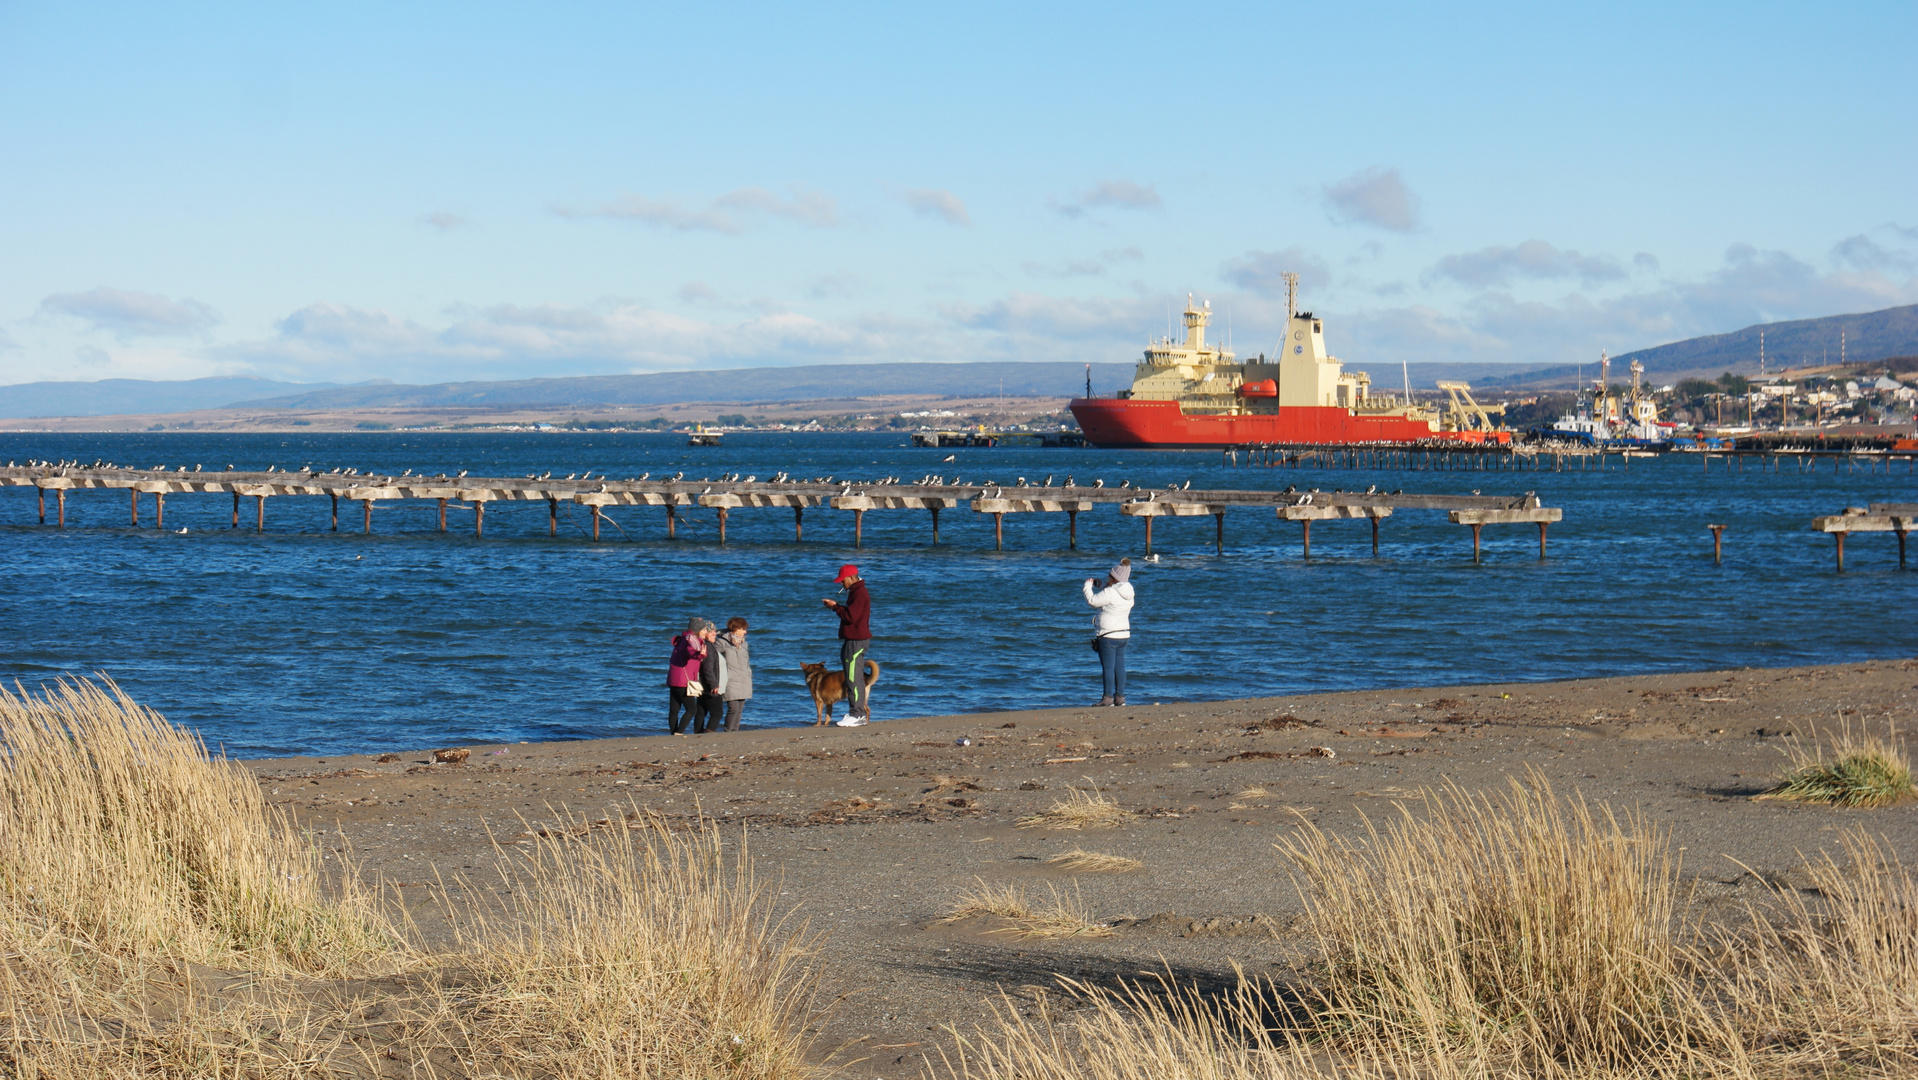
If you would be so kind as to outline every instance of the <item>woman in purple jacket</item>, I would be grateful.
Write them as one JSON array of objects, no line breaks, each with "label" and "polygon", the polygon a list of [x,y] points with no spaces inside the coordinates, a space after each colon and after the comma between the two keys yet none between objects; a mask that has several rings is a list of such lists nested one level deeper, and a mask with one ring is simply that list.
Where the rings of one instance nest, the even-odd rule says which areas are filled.
[{"label": "woman in purple jacket", "polygon": [[701,666],[715,634],[712,622],[694,616],[689,622],[686,631],[674,637],[668,676],[669,696],[668,724],[672,734],[680,735],[688,725],[697,729],[701,711],[699,697],[687,695],[688,682],[698,681]]}]

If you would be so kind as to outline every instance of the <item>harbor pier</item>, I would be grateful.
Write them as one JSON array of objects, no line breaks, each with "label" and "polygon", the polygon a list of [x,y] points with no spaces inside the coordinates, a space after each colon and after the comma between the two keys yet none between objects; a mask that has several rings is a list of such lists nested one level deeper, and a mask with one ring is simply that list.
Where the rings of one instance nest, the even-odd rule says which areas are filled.
[{"label": "harbor pier", "polygon": [[1543,558],[1545,524],[1563,518],[1560,509],[1541,506],[1536,495],[1455,495],[1342,491],[1198,490],[1107,485],[1104,481],[1063,486],[947,483],[939,476],[912,483],[889,477],[866,480],[737,477],[612,479],[604,476],[494,478],[365,474],[355,470],[189,471],[185,469],[138,469],[69,463],[31,463],[0,468],[0,486],[36,488],[40,523],[47,524],[48,494],[53,495],[56,527],[65,528],[68,493],[128,490],[133,524],[139,526],[141,495],[153,495],[155,526],[163,527],[166,497],[187,494],[227,495],[232,499],[231,528],[241,527],[241,499],[254,499],[253,528],[265,531],[269,498],[322,497],[330,501],[329,529],[338,531],[341,500],[360,503],[361,532],[374,532],[376,504],[424,500],[436,503],[438,531],[446,532],[449,506],[472,511],[474,536],[484,537],[487,506],[494,503],[545,502],[550,536],[558,536],[561,504],[583,507],[591,513],[591,539],[602,540],[602,523],[616,523],[606,512],[613,507],[661,507],[669,539],[677,539],[682,509],[701,508],[715,511],[718,543],[725,544],[729,515],[738,510],[788,508],[793,512],[795,542],[803,541],[805,510],[821,507],[852,513],[852,545],[861,546],[867,511],[918,510],[929,512],[932,543],[939,544],[940,511],[962,507],[993,518],[995,551],[1005,548],[1005,517],[1014,514],[1065,514],[1068,545],[1076,549],[1079,515],[1111,504],[1124,516],[1142,519],[1147,554],[1153,546],[1153,522],[1160,517],[1214,517],[1216,551],[1225,553],[1227,513],[1251,509],[1275,511],[1278,520],[1302,523],[1304,553],[1309,556],[1313,522],[1362,518],[1370,521],[1374,554],[1379,550],[1379,524],[1397,511],[1435,510],[1472,529],[1476,559],[1481,528],[1487,524],[1538,523]]}]

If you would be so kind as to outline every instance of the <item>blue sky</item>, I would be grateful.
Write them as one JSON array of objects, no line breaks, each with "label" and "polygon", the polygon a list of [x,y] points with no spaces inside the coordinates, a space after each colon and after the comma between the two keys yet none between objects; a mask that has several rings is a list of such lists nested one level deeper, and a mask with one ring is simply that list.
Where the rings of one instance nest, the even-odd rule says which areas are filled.
[{"label": "blue sky", "polygon": [[1570,362],[1764,321],[1918,303],[1916,4],[1315,5],[906,5],[0,4],[0,381],[253,374],[303,381],[487,379],[824,362],[1132,359],[1189,292],[1211,299],[1241,354],[1269,348],[1284,308],[1277,273],[1296,269],[1337,353],[1360,369],[1408,360]]}]

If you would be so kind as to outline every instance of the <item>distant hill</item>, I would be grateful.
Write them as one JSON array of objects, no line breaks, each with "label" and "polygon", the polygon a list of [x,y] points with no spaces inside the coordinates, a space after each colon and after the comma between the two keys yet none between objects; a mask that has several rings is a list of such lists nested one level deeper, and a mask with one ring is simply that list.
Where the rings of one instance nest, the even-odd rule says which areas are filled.
[{"label": "distant hill", "polygon": [[[741,403],[844,399],[880,395],[922,394],[943,397],[1071,397],[1084,393],[1086,366],[1075,362],[979,362],[845,364],[407,385],[382,381],[357,385],[287,383],[248,377],[219,377],[173,382],[113,379],[96,382],[48,382],[0,386],[0,417],[98,416],[178,413],[218,408],[299,411],[369,408],[584,408],[661,405],[684,402]],[[1526,370],[1507,363],[1411,363],[1406,368],[1414,388],[1431,389],[1440,378],[1497,384],[1504,373]],[[1107,395],[1131,384],[1134,363],[1093,363],[1092,382],[1094,392]],[[1351,370],[1368,370],[1382,393],[1398,387],[1405,374],[1388,365],[1349,364]]]},{"label": "distant hill", "polygon": [[[308,410],[381,407],[593,407],[611,405],[656,405],[688,401],[733,403],[835,399],[875,395],[924,394],[959,397],[1006,396],[1078,397],[1085,391],[1086,365],[1072,362],[979,362],[971,363],[892,363],[802,366],[505,381],[343,387],[263,400],[234,403],[234,407]],[[1463,378],[1503,369],[1506,365],[1411,364],[1414,384],[1429,387],[1436,378]],[[1093,391],[1106,395],[1130,385],[1135,366],[1130,363],[1093,363],[1091,370]],[[1374,373],[1380,384],[1397,384],[1391,372]]]},{"label": "distant hill", "polygon": [[112,379],[90,382],[42,382],[0,386],[0,417],[88,416],[184,412],[221,407],[240,400],[278,394],[330,389],[338,383],[289,383],[248,376],[221,376],[179,381]]},{"label": "distant hill", "polygon": [[[1763,333],[1767,371],[1839,362],[1842,330],[1845,358],[1855,363],[1918,355],[1918,305],[1909,305],[1872,312],[1761,324],[1728,333],[1695,338],[1614,356],[1612,372],[1615,382],[1627,377],[1634,358],[1643,364],[1648,375],[1663,383],[1686,377],[1714,377],[1725,371],[1748,375],[1759,372],[1759,334]],[[1495,385],[1570,385],[1580,370],[1575,365],[1521,371],[1489,382]],[[1596,377],[1596,357],[1583,367],[1587,377]]]}]

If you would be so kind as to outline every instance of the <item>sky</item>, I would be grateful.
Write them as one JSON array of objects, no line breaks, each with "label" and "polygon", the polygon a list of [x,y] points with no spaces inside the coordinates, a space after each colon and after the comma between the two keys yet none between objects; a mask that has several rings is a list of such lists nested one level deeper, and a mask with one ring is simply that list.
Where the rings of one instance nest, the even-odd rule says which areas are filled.
[{"label": "sky", "polygon": [[1768,321],[1918,303],[1917,4],[1121,4],[82,4],[0,1],[0,382],[254,375],[299,382],[430,382],[846,362],[1135,359],[1191,296],[1212,301],[1216,328],[1243,356],[1271,349],[1285,312],[1281,272],[1299,273],[1303,306],[1325,317],[1328,346],[1356,369],[1414,360],[1565,364]]}]

